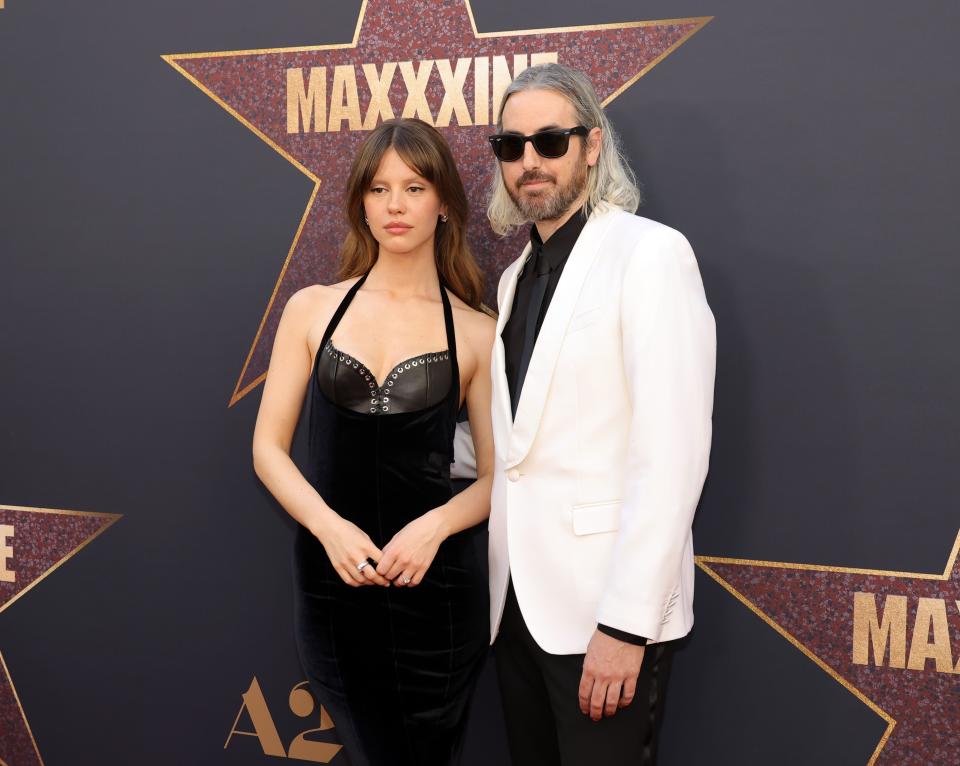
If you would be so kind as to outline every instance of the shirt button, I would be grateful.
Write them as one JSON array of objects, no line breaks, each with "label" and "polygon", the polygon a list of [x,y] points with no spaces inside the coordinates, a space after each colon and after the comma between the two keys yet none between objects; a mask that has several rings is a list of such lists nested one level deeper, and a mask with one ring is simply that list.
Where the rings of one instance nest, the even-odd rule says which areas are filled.
[{"label": "shirt button", "polygon": [[520,474],[519,470],[514,468],[507,471],[507,476],[510,481],[515,482],[519,480]]}]

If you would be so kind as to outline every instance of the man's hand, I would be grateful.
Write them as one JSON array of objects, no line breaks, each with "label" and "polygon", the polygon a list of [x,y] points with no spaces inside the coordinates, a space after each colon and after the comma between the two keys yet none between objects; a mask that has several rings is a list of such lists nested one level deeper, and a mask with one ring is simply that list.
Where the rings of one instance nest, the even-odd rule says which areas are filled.
[{"label": "man's hand", "polygon": [[596,630],[589,643],[585,657],[579,691],[580,710],[584,715],[589,714],[592,720],[599,721],[604,715],[613,716],[619,707],[625,707],[633,701],[637,681],[646,647],[629,644]]}]

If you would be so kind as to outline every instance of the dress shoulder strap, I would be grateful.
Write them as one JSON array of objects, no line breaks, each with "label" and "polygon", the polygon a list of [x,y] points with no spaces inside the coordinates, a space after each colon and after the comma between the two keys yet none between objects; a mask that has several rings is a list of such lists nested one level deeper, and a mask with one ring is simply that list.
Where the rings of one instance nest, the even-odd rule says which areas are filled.
[{"label": "dress shoulder strap", "polygon": [[451,368],[451,384],[448,395],[451,401],[455,417],[460,408],[460,380],[455,329],[454,324],[451,304],[447,293],[448,287],[441,275],[440,279],[441,295],[443,306],[448,352]]},{"label": "dress shoulder strap", "polygon": [[359,289],[365,281],[370,271],[368,271],[350,288],[338,307],[328,324],[320,344],[321,349],[325,347],[328,340],[331,338],[334,331],[341,320],[345,312]]}]

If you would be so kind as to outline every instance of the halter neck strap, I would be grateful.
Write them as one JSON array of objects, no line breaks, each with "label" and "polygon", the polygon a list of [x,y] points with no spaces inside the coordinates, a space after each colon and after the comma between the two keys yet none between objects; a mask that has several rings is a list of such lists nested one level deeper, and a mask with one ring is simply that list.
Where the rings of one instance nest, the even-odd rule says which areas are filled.
[{"label": "halter neck strap", "polygon": [[460,408],[460,380],[456,338],[451,302],[447,294],[448,287],[444,279],[440,276],[441,297],[443,305],[448,351],[451,367],[451,379],[450,395],[453,417],[456,418]]},{"label": "halter neck strap", "polygon": [[346,310],[356,294],[369,275],[369,270],[348,290],[328,324],[320,344],[320,348],[323,349],[341,320]]}]

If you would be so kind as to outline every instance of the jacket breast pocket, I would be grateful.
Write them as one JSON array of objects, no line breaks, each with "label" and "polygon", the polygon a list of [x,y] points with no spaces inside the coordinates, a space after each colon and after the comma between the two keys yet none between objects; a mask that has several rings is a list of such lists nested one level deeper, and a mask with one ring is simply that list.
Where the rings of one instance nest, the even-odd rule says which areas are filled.
[{"label": "jacket breast pocket", "polygon": [[580,312],[572,316],[566,330],[567,334],[575,332],[593,324],[601,318],[606,307],[602,306],[597,306]]},{"label": "jacket breast pocket", "polygon": [[620,523],[620,512],[622,504],[622,500],[615,500],[577,505],[572,507],[572,517],[573,531],[575,535],[586,535],[618,530]]}]

